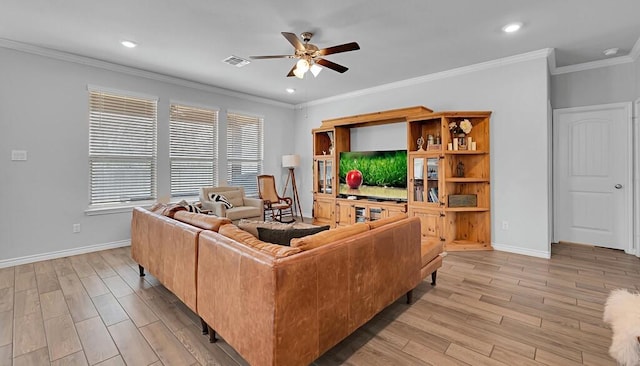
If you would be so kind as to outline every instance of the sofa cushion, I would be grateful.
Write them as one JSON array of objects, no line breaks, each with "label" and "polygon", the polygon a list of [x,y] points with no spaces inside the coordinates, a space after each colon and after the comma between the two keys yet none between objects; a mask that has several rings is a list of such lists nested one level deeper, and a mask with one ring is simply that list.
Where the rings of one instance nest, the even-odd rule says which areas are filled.
[{"label": "sofa cushion", "polygon": [[436,243],[421,243],[421,267],[424,267],[441,253],[443,252],[443,245],[441,241]]},{"label": "sofa cushion", "polygon": [[300,238],[290,239],[291,247],[299,248],[303,250],[308,250],[322,246],[348,237],[357,235],[358,234],[369,230],[368,224],[364,223],[357,223],[352,225],[337,228]]},{"label": "sofa cushion", "polygon": [[255,207],[251,206],[240,206],[238,207],[234,207],[226,211],[226,217],[232,220],[238,220],[243,218],[252,217],[261,217],[261,212],[260,208]]},{"label": "sofa cushion", "polygon": [[288,246],[290,245],[290,240],[294,238],[299,238],[318,233],[327,230],[331,227],[327,225],[325,226],[321,226],[309,228],[297,229],[292,227],[284,229],[275,229],[260,227],[257,228],[259,234],[258,237],[261,240],[266,242]]},{"label": "sofa cushion", "polygon": [[174,214],[174,219],[206,230],[218,231],[221,226],[227,224],[231,224],[231,219],[219,217],[215,216],[185,211],[179,211]]},{"label": "sofa cushion", "polygon": [[283,223],[272,221],[260,221],[243,219],[236,225],[240,228],[248,232],[257,238],[259,237],[258,228],[280,229],[282,230],[294,227],[294,223]]},{"label": "sofa cushion", "polygon": [[293,248],[276,244],[267,243],[256,238],[254,236],[232,224],[220,226],[219,233],[242,244],[272,255],[277,258],[282,257],[286,257],[301,252],[302,250],[298,248]]},{"label": "sofa cushion", "polygon": [[209,195],[209,199],[214,202],[218,202],[222,203],[225,207],[227,210],[235,206],[229,201],[227,197],[221,194],[215,193],[210,193]]},{"label": "sofa cushion", "polygon": [[399,213],[392,216],[385,218],[373,221],[368,222],[368,223],[370,230],[395,222],[399,221],[408,217],[406,213]]}]

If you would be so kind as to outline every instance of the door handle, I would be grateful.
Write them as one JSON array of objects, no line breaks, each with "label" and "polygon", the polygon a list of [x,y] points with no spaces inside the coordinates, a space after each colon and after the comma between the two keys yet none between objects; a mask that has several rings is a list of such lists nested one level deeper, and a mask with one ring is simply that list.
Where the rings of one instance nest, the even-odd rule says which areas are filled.
[{"label": "door handle", "polygon": [[617,189],[621,189],[623,186],[620,184],[616,184],[614,187]]}]

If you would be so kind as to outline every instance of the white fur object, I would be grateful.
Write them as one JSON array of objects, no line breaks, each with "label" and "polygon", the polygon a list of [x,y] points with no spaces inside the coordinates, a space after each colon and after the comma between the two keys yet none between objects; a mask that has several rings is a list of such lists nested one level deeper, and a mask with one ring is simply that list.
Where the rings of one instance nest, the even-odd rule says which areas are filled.
[{"label": "white fur object", "polygon": [[630,292],[624,289],[616,289],[611,292],[605,304],[603,320],[611,325],[613,333],[611,346],[609,350],[610,355],[621,365],[626,366],[640,366],[640,294]]}]

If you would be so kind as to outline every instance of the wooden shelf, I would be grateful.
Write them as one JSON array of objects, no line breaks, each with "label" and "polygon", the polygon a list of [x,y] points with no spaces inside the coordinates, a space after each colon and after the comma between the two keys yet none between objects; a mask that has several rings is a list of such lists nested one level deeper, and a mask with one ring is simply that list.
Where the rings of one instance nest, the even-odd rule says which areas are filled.
[{"label": "wooden shelf", "polygon": [[447,177],[446,179],[445,177],[445,182],[460,183],[487,183],[491,180],[489,178],[485,178],[465,177]]},{"label": "wooden shelf", "polygon": [[445,155],[479,155],[488,154],[488,152],[483,150],[444,150]]},{"label": "wooden shelf", "polygon": [[489,208],[477,207],[456,207],[450,208],[448,207],[444,209],[447,212],[486,212],[491,210]]},{"label": "wooden shelf", "polygon": [[[407,133],[409,184],[409,210],[413,216],[420,216],[423,227],[423,242],[427,243],[435,238],[444,240],[445,247],[450,250],[491,250],[491,236],[490,193],[490,112],[474,111],[455,111],[451,112],[438,112],[408,120]],[[449,127],[452,122],[459,125],[462,120],[470,121],[472,128],[465,136],[475,142],[479,150],[446,150],[448,144],[455,144]],[[427,186],[431,189],[437,189],[440,201],[445,201],[452,195],[473,195],[476,199],[476,207],[448,207],[443,204],[418,201],[421,193],[426,197]],[[434,151],[416,151],[418,138],[427,139],[431,136],[439,137],[444,150]],[[436,183],[426,180],[419,182],[415,180],[416,176],[427,177],[428,173],[435,169],[440,180]],[[462,170],[462,177],[455,177]],[[429,235],[424,236],[425,230]]]}]

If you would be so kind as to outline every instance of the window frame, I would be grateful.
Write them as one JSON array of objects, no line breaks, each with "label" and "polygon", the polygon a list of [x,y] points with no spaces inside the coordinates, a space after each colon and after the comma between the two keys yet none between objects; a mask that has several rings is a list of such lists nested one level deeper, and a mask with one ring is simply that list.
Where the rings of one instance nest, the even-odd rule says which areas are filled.
[{"label": "window frame", "polygon": [[[87,85],[88,129],[88,208],[84,211],[88,215],[108,213],[125,212],[136,206],[148,206],[157,200],[158,194],[158,135],[158,97],[146,94],[97,86]],[[135,117],[145,120],[147,132],[139,135],[143,140],[145,148],[128,141],[133,148],[139,150],[137,154],[131,153],[122,153],[126,146],[122,146],[124,140],[120,140],[120,152],[117,153],[118,147],[111,149],[99,140],[105,137],[104,131],[93,133],[95,129],[99,129],[101,122],[121,123],[122,129],[126,129],[126,123],[117,121],[118,117],[113,116],[105,118],[94,118],[92,114],[105,113],[104,109],[94,109],[93,102],[100,103],[100,100],[94,101],[94,94],[99,98],[99,94],[110,96],[114,98],[112,102],[117,98],[128,98],[140,105],[148,103],[146,108],[150,108],[150,113],[146,115],[147,111]],[[94,189],[94,182],[100,175],[94,171],[94,162],[120,162],[126,165],[126,161],[135,161],[147,163],[150,167],[149,184],[149,196],[138,200],[109,201],[101,202],[97,199]],[[128,123],[133,119],[131,110],[131,114],[121,118],[129,118]],[[139,152],[146,149],[149,154],[145,155]],[[122,112],[127,112],[125,107]],[[123,134],[119,138],[127,135]]]},{"label": "window frame", "polygon": [[[227,183],[231,186],[240,186],[244,188],[246,197],[258,197],[257,176],[262,174],[264,166],[264,116],[252,113],[234,110],[227,110],[226,117],[226,139],[227,145],[226,149],[227,157]],[[242,156],[236,157],[237,153],[234,149],[234,145],[237,149],[236,143],[232,146],[231,141],[239,139],[236,134],[241,134],[240,130],[231,132],[231,128],[241,126],[237,123],[231,124],[231,115],[235,115],[245,119],[254,119],[258,122],[259,128],[256,134],[259,136],[258,147],[255,151],[256,154],[252,156]],[[251,183],[247,179],[246,183],[233,181],[233,172],[234,164],[243,164],[241,163],[256,164],[256,173],[248,173],[255,176]],[[244,141],[240,147],[241,152],[246,151]]]},{"label": "window frame", "polygon": [[[194,194],[190,194],[174,195],[174,190],[173,186],[174,180],[173,161],[212,161],[212,181],[211,186],[217,186],[219,183],[219,136],[220,114],[220,108],[211,106],[197,104],[175,100],[170,100],[169,105],[169,194],[171,202],[191,199],[195,199],[199,197],[199,191]],[[184,157],[176,157],[172,156],[172,127],[173,117],[172,115],[174,106],[190,109],[197,109],[209,112],[213,112],[215,115],[213,123],[213,135],[211,140],[212,144],[212,154],[211,158],[199,158],[198,156]]]}]

